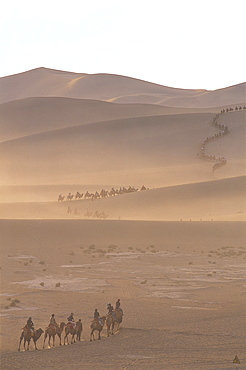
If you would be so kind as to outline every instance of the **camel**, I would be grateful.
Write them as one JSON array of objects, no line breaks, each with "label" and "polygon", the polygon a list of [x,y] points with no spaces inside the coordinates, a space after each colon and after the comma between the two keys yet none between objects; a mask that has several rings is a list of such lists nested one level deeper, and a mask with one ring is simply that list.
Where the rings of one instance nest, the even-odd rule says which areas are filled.
[{"label": "camel", "polygon": [[70,192],[67,196],[67,200],[70,201],[73,199],[74,195],[73,196]]},{"label": "camel", "polygon": [[[19,345],[18,351],[20,351],[20,348],[22,340],[24,339],[24,349],[27,350],[29,350],[29,347],[31,339],[33,339],[34,345],[36,351],[38,349],[36,345],[37,340],[38,340],[44,331],[40,328],[36,330],[34,330],[33,335],[32,337],[32,334],[29,328],[25,327],[24,327],[21,333]],[[28,344],[27,349],[26,348],[26,341]]]},{"label": "camel", "polygon": [[63,196],[60,194],[59,193],[58,202],[61,201],[63,201],[65,197],[66,196]]},{"label": "camel", "polygon": [[75,196],[76,201],[77,199],[81,199],[83,197],[83,193],[80,194],[77,190],[77,192]]},{"label": "camel", "polygon": [[[81,328],[81,323],[82,322],[78,321],[76,322],[76,326],[72,326],[71,324],[66,324],[65,328],[64,345],[65,345],[66,340],[68,345],[69,344],[68,339],[68,335],[71,334],[72,336],[71,340],[71,344],[75,343],[76,342],[75,337],[78,331],[78,328]],[[80,333],[81,335],[81,332]]]},{"label": "camel", "polygon": [[114,328],[116,321],[116,320],[115,316],[111,313],[107,315],[106,320],[107,333],[107,337],[109,337],[110,333],[112,335],[114,335]]},{"label": "camel", "polygon": [[119,329],[119,327],[123,319],[123,312],[121,308],[118,308],[114,310],[114,311],[116,318],[116,331],[120,330]]},{"label": "camel", "polygon": [[95,340],[94,333],[94,331],[98,331],[98,340],[102,339],[101,338],[101,332],[103,328],[106,318],[107,317],[103,316],[99,319],[103,322],[102,323],[101,325],[99,321],[94,319],[91,323],[90,327],[91,329],[90,337],[90,341],[92,341],[92,336],[94,341]]},{"label": "camel", "polygon": [[61,335],[65,325],[64,321],[59,324],[61,325],[57,327],[53,325],[48,325],[50,326],[46,327],[44,337],[43,348],[45,347],[45,343],[47,336],[49,337],[48,341],[48,345],[50,348],[50,339],[53,338],[53,345],[54,347],[55,339],[56,334],[60,339],[60,346],[61,344]]},{"label": "camel", "polygon": [[85,200],[87,198],[89,198],[93,195],[91,194],[87,191],[84,196]]}]

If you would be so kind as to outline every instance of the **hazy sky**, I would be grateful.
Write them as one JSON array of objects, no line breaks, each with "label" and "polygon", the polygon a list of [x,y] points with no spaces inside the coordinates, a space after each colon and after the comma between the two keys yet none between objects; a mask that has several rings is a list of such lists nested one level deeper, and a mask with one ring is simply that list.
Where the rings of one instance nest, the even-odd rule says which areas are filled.
[{"label": "hazy sky", "polygon": [[172,87],[215,89],[225,87],[246,81],[245,31],[246,0],[240,0],[106,0],[2,0],[0,7],[0,43],[0,77],[22,72],[39,67],[43,67],[83,73],[110,73],[132,77]]}]

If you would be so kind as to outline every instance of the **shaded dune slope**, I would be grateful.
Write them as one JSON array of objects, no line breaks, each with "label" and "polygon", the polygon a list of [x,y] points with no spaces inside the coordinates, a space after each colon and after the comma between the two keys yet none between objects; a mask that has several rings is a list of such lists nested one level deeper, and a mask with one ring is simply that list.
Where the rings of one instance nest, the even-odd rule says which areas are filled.
[{"label": "shaded dune slope", "polygon": [[58,176],[63,177],[63,182],[71,178],[70,182],[79,183],[90,173],[95,173],[129,171],[135,172],[143,169],[187,165],[201,163],[197,156],[198,144],[208,132],[208,124],[211,120],[212,114],[196,114],[161,116],[133,118],[94,123],[47,132],[1,143],[1,156],[7,160],[1,162],[2,173],[18,182],[18,177],[28,183],[33,183],[32,179],[40,184],[58,182]]},{"label": "shaded dune slope", "polygon": [[185,113],[202,112],[201,108],[194,109],[166,107],[148,104],[115,104],[101,101],[82,99],[44,97],[42,98],[27,98],[4,103],[0,105],[0,123],[1,141],[14,139],[20,137],[67,127],[89,123],[109,120],[136,117]]}]

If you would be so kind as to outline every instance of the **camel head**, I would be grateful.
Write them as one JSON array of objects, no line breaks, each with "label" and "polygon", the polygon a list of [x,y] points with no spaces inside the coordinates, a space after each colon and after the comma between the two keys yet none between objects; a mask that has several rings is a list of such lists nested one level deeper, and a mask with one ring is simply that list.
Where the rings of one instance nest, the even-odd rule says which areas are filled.
[{"label": "camel head", "polygon": [[34,337],[36,340],[39,339],[42,334],[43,332],[44,334],[44,332],[42,328],[38,328],[40,329],[35,330],[34,335]]},{"label": "camel head", "polygon": [[61,332],[62,332],[66,324],[64,323],[66,322],[61,322],[60,324],[60,328]]}]

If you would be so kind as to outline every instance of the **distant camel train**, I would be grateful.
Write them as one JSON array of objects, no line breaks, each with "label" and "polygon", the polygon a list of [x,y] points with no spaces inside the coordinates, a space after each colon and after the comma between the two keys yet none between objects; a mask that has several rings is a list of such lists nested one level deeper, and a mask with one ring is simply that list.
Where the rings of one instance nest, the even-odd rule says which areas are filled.
[{"label": "distant camel train", "polygon": [[[108,191],[104,189],[103,189],[99,192],[97,191],[93,193],[88,192],[87,190],[85,194],[78,191],[77,191],[75,195],[70,192],[68,194],[66,197],[67,202],[68,201],[75,200],[87,199],[91,199],[92,201],[97,199],[115,196],[130,193],[139,191],[138,189],[137,189],[133,186],[129,186],[128,188],[124,187],[120,187],[118,190],[113,187]],[[64,201],[65,197],[65,195],[59,194],[58,198],[58,202],[60,202]],[[148,190],[145,185],[142,185],[140,189],[140,191],[141,191]]]},{"label": "distant camel train", "polygon": [[207,155],[205,152],[205,145],[209,142],[213,140],[221,138],[229,133],[229,130],[227,126],[218,122],[219,117],[225,113],[246,109],[246,106],[242,107],[242,106],[237,107],[237,105],[234,109],[231,107],[222,109],[219,113],[214,116],[212,121],[213,125],[220,129],[222,131],[218,133],[208,137],[204,140],[202,141],[201,148],[201,153],[200,155],[203,160],[212,161],[216,162],[215,163],[212,168],[213,172],[222,166],[226,165],[227,161],[228,160],[224,157],[217,157],[214,155]]}]

